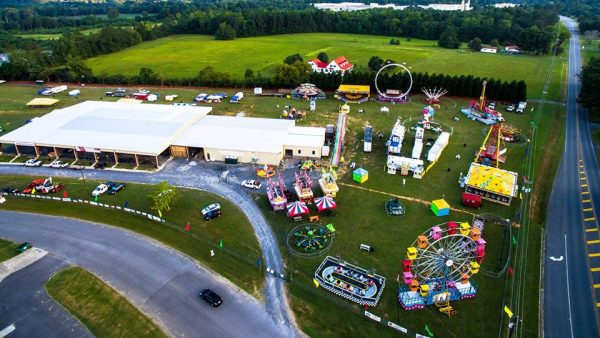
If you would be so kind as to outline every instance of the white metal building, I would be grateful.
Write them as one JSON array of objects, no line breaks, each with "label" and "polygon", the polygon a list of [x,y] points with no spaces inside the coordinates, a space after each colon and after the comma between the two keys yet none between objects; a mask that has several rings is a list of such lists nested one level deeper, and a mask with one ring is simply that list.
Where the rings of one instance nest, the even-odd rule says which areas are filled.
[{"label": "white metal building", "polygon": [[75,159],[85,158],[92,161],[106,160],[117,163],[127,160],[138,165],[145,160],[159,167],[163,158],[174,157],[191,157],[201,154],[205,160],[224,161],[226,156],[235,158],[236,162],[270,164],[278,164],[284,156],[310,158],[320,158],[325,134],[325,128],[295,127],[295,121],[271,119],[218,116],[208,116],[212,108],[206,107],[147,104],[135,105],[113,102],[88,101],[66,108],[55,110],[15,130],[0,137],[1,150],[14,147],[17,154],[28,153],[37,156],[49,154],[58,157],[72,153]]}]

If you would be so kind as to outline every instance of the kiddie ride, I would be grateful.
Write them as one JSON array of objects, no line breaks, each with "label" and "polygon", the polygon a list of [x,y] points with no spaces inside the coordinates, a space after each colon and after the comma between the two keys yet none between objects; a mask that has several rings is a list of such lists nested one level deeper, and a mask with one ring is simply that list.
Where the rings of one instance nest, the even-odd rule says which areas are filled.
[{"label": "kiddie ride", "polygon": [[257,176],[263,178],[269,178],[275,175],[276,171],[275,167],[270,165],[265,165],[263,166],[258,168],[256,171]]},{"label": "kiddie ride", "polygon": [[329,169],[331,170],[327,173],[324,169],[322,172],[322,177],[318,181],[320,187],[324,195],[332,197],[336,197],[336,193],[340,190],[336,182],[337,174],[333,169]]},{"label": "kiddie ride", "polygon": [[64,188],[64,184],[54,184],[51,177],[50,177],[46,179],[40,179],[42,178],[34,179],[29,185],[20,192],[27,194],[35,194],[36,192],[44,194],[60,192]]},{"label": "kiddie ride", "polygon": [[422,309],[426,306],[435,304],[439,311],[450,316],[457,313],[451,306],[449,302],[476,297],[477,286],[469,277],[479,272],[480,264],[484,260],[486,242],[482,237],[483,227],[480,223],[472,228],[467,222],[459,223],[452,221],[432,227],[429,231],[419,235],[413,245],[407,249],[406,259],[403,260],[403,285],[399,287],[398,298],[401,306],[406,310]]},{"label": "kiddie ride", "polygon": [[286,187],[280,175],[277,180],[274,181],[272,178],[269,178],[267,188],[267,196],[272,207],[274,211],[284,210],[288,199],[289,191]]},{"label": "kiddie ride", "polygon": [[312,180],[306,171],[301,171],[300,173],[296,172],[295,177],[294,188],[299,200],[306,203],[312,203],[313,197],[314,197],[312,189],[313,184]]}]

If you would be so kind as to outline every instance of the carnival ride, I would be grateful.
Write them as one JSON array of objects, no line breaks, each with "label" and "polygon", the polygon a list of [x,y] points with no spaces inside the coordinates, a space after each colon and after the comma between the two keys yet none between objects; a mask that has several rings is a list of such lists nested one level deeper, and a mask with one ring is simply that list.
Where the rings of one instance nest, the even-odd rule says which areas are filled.
[{"label": "carnival ride", "polygon": [[422,112],[422,116],[421,120],[417,122],[417,125],[421,126],[423,129],[427,130],[431,130],[435,132],[442,132],[443,130],[441,124],[434,121],[435,111],[434,107],[429,106],[425,106]]},{"label": "carnival ride", "polygon": [[401,123],[400,119],[397,119],[392,129],[391,135],[390,135],[389,139],[386,144],[387,148],[387,155],[399,155],[401,151],[402,145],[404,138],[406,129]]},{"label": "carnival ride", "polygon": [[335,233],[328,227],[319,224],[297,225],[295,228],[291,230],[287,237],[287,244],[290,251],[291,252],[296,255],[306,257],[313,257],[321,255],[328,251],[335,237]]},{"label": "carnival ride", "polygon": [[270,165],[265,165],[257,168],[256,171],[257,176],[263,178],[269,178],[275,175],[276,171],[275,167]]},{"label": "carnival ride", "polygon": [[451,316],[456,313],[449,302],[476,297],[477,286],[470,276],[478,273],[485,256],[486,241],[482,238],[483,228],[481,223],[476,226],[472,227],[466,222],[459,223],[452,221],[435,226],[418,236],[413,245],[407,248],[406,259],[402,261],[403,271],[402,284],[399,289],[398,299],[403,309],[408,310],[422,309],[426,306],[435,304],[441,312]]},{"label": "carnival ride", "polygon": [[361,305],[376,306],[382,294],[385,287],[386,278],[376,273],[330,256],[327,256],[315,272],[315,285],[319,285],[324,289],[349,300]]},{"label": "carnival ride", "polygon": [[498,123],[504,121],[504,119],[501,113],[497,111],[486,106],[486,99],[485,94],[487,83],[484,79],[482,86],[482,91],[479,102],[472,100],[470,103],[469,108],[462,108],[461,111],[468,119],[475,120],[487,125],[493,125]]},{"label": "carnival ride", "polygon": [[421,88],[421,90],[424,94],[426,97],[424,101],[429,105],[439,105],[440,101],[440,99],[443,95],[447,94],[447,90],[440,88],[434,87],[433,89],[429,88]]},{"label": "carnival ride", "polygon": [[327,171],[322,167],[322,175],[318,182],[321,189],[324,195],[332,197],[336,197],[336,195],[339,190],[339,188],[336,182],[337,177],[337,173],[331,167],[329,171]]},{"label": "carnival ride", "polygon": [[292,99],[301,99],[308,100],[321,99],[325,99],[326,97],[325,93],[320,89],[316,85],[308,83],[304,83],[299,85],[299,86],[292,90],[290,94]]},{"label": "carnival ride", "polygon": [[504,137],[502,131],[502,124],[500,123],[491,126],[475,159],[474,162],[478,162],[487,165],[494,165],[497,169],[500,163],[505,163],[507,150],[504,141]]},{"label": "carnival ride", "polygon": [[506,205],[510,205],[512,199],[516,197],[518,192],[518,174],[514,172],[509,171],[494,167],[488,166],[473,162],[467,174],[464,179],[465,192],[480,196],[484,199]]},{"label": "carnival ride", "polygon": [[301,202],[312,203],[314,195],[312,189],[313,184],[312,180],[307,172],[308,171],[301,171],[300,173],[296,172],[295,175],[294,189],[298,198]]},{"label": "carnival ride", "polygon": [[[374,82],[378,96],[378,100],[386,100],[386,102],[405,102],[408,95],[412,89],[413,81],[412,75],[409,69],[405,66],[401,64],[393,63],[389,63],[380,68],[376,74]],[[407,89],[403,91],[397,89],[391,91],[387,90],[384,94],[379,86],[379,77],[381,73],[385,70],[389,70],[390,67],[402,68],[400,69],[408,74],[409,83]]]},{"label": "carnival ride", "polygon": [[272,178],[269,178],[267,185],[267,196],[270,203],[274,211],[284,210],[288,200],[288,196],[289,192],[284,183],[280,174],[278,178],[275,182]]},{"label": "carnival ride", "polygon": [[350,108],[346,103],[339,108],[339,110],[336,133],[334,140],[334,145],[330,160],[330,166],[336,166],[339,164],[341,157],[345,134],[347,114],[350,112]]}]

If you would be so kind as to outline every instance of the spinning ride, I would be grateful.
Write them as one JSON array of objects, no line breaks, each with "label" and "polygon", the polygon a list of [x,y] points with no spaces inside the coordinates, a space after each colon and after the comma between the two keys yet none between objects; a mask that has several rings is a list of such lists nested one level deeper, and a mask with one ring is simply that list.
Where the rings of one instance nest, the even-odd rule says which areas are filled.
[{"label": "spinning ride", "polygon": [[314,195],[312,189],[313,182],[309,175],[306,171],[301,171],[300,173],[296,172],[295,177],[294,188],[297,196],[300,201],[308,203],[312,203]]},{"label": "spinning ride", "polygon": [[263,178],[269,178],[275,175],[276,171],[275,167],[270,165],[265,165],[263,166],[258,168],[256,171],[257,176]]},{"label": "spinning ride", "polygon": [[[379,96],[378,96],[380,101],[393,102],[404,102],[411,89],[412,89],[413,81],[412,75],[407,67],[401,64],[391,63],[380,68],[375,77],[374,83]],[[396,90],[391,91],[386,90],[385,94],[380,87],[378,82],[381,72],[391,67],[399,67],[408,74],[409,78],[409,83],[407,89],[404,91]]]},{"label": "spinning ride", "polygon": [[267,196],[272,207],[274,211],[284,210],[287,202],[287,195],[289,192],[284,183],[280,174],[276,182],[269,177],[267,188]]},{"label": "spinning ride", "polygon": [[307,224],[297,226],[287,235],[287,243],[288,247],[293,254],[306,257],[314,257],[319,256],[327,252],[331,246],[335,236],[334,233],[324,226],[319,224],[314,224],[306,225]]},{"label": "spinning ride", "polygon": [[336,195],[339,190],[339,188],[336,182],[337,175],[335,171],[331,168],[329,172],[327,172],[323,169],[322,173],[322,177],[318,181],[319,185],[324,195],[332,197],[336,197]]},{"label": "spinning ride", "polygon": [[472,227],[467,223],[448,222],[433,227],[428,231],[418,236],[412,246],[408,248],[406,257],[403,261],[403,284],[399,290],[398,297],[400,303],[405,310],[421,309],[428,305],[436,304],[442,312],[452,316],[455,312],[449,304],[450,301],[460,300],[475,297],[477,290],[477,286],[471,279],[472,275],[478,273],[480,265],[485,256],[485,240],[481,237],[482,228]]}]

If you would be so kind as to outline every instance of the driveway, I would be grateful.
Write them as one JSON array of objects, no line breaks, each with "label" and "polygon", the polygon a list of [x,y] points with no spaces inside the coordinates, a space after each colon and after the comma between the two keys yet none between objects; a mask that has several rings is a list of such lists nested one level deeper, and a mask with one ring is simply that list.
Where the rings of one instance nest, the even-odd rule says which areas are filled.
[{"label": "driveway", "polygon": [[12,274],[0,283],[0,330],[12,324],[17,328],[10,334],[9,338],[26,337],[93,337],[86,327],[66,310],[49,297],[44,288],[45,282],[55,273],[69,266],[61,260],[48,255],[40,260]]}]

